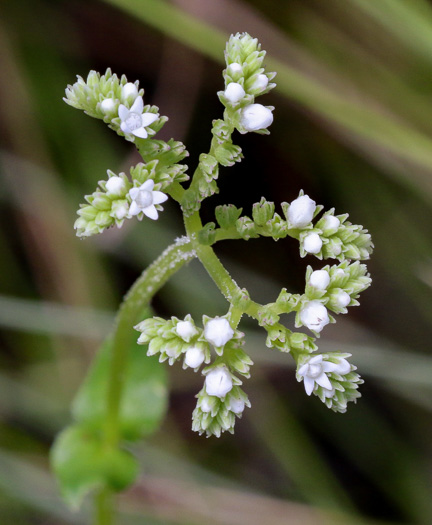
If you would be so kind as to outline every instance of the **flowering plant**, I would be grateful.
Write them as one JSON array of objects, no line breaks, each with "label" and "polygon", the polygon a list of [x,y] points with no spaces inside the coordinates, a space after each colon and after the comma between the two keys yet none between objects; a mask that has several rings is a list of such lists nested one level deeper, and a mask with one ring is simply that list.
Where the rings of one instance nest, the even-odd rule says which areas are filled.
[{"label": "flowering plant", "polygon": [[[250,377],[251,360],[244,346],[244,334],[237,328],[244,314],[254,318],[267,333],[266,346],[290,354],[297,366],[296,379],[303,382],[307,395],[313,394],[335,412],[346,412],[347,403],[359,397],[358,387],[362,381],[345,353],[318,354],[316,340],[327,324],[335,322],[335,315],[348,313],[347,307],[358,305],[358,295],[372,283],[366,268],[359,260],[368,259],[373,247],[370,235],[362,226],[349,223],[347,214],[338,215],[331,209],[321,214],[324,208],[302,192],[290,203],[282,202],[280,214],[273,203],[263,198],[253,205],[250,217],[231,204],[215,207],[215,221],[202,225],[199,211],[203,200],[218,192],[219,166],[229,167],[242,160],[242,149],[233,143],[233,132],[268,134],[275,108],[256,103],[256,98],[273,90],[275,73],[265,71],[264,62],[265,54],[257,40],[245,33],[230,36],[225,52],[224,89],[217,94],[224,107],[223,119],[213,121],[210,151],[200,155],[198,166],[190,180],[186,166],[181,162],[188,154],[183,144],[172,139],[166,142],[153,138],[167,120],[155,106],[144,105],[143,90],[123,77],[119,78],[108,69],[104,75],[91,71],[86,80],[79,77],[75,84],[67,87],[65,100],[68,104],[104,121],[111,129],[135,145],[143,161],[129,170],[129,174],[108,172],[108,176],[80,207],[75,225],[78,237],[89,237],[132,218],[157,220],[163,204],[170,198],[178,203],[183,213],[186,233],[164,252],[142,275],[132,287],[119,311],[117,322],[74,405],[75,423],[60,435],[53,449],[52,460],[65,496],[73,504],[77,504],[89,489],[99,488],[101,509],[108,493],[125,488],[135,478],[137,468],[133,458],[123,447],[123,442],[136,440],[155,428],[163,412],[166,394],[159,381],[160,367],[143,377],[141,368],[145,354],[170,363],[181,362],[183,368],[203,373],[204,379],[192,417],[192,430],[218,437],[225,431],[233,432],[236,421],[250,404],[243,382]],[[273,303],[260,304],[252,299],[247,290],[238,286],[213,251],[212,245],[223,239],[252,239],[260,236],[271,237],[276,240],[290,236],[299,242],[300,256],[313,255],[318,259],[333,259],[335,263],[315,270],[307,266],[304,294],[293,294],[283,289]],[[143,312],[155,294],[177,270],[194,258],[198,258],[228,302],[228,310],[213,318],[203,315],[201,327],[191,317],[164,319]],[[279,319],[286,314],[294,314],[296,330],[289,330]],[[139,409],[149,405],[156,415],[150,426]],[[94,461],[91,470],[83,463],[83,457]],[[139,346],[130,348],[134,337]],[[181,184],[190,181],[187,188]]]}]

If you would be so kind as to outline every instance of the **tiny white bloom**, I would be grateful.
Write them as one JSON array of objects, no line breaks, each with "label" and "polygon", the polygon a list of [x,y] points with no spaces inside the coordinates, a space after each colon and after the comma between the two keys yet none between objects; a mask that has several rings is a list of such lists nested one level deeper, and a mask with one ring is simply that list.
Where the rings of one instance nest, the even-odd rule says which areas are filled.
[{"label": "tiny white bloom", "polygon": [[329,319],[327,310],[325,306],[319,301],[313,300],[306,303],[300,311],[300,320],[302,324],[311,330],[318,333],[329,323]]},{"label": "tiny white bloom", "polygon": [[222,398],[232,389],[233,385],[231,376],[229,372],[225,366],[221,366],[210,371],[207,375],[205,381],[205,385],[206,391],[208,395],[217,397]]},{"label": "tiny white bloom", "polygon": [[111,176],[106,183],[106,188],[107,194],[116,195],[120,195],[125,192],[124,191],[126,187],[126,185],[124,179],[119,176]]},{"label": "tiny white bloom", "polygon": [[243,399],[231,397],[228,404],[228,409],[232,412],[236,414],[240,414],[244,411],[245,405],[245,403]]},{"label": "tiny white bloom", "polygon": [[312,221],[313,217],[316,207],[316,202],[311,199],[308,195],[303,195],[292,201],[288,209],[288,219],[291,225],[296,228],[302,228],[308,225]]},{"label": "tiny white bloom", "polygon": [[330,278],[329,273],[325,270],[317,270],[313,272],[312,273],[309,280],[310,287],[311,286],[320,290],[325,290],[328,286],[330,283]]},{"label": "tiny white bloom", "polygon": [[105,114],[109,114],[113,112],[116,108],[116,101],[112,98],[106,98],[108,99],[104,99],[100,104],[100,108]]},{"label": "tiny white bloom", "polygon": [[191,321],[185,320],[187,321],[179,321],[176,326],[176,332],[178,336],[182,338],[185,342],[189,342],[193,336],[194,337],[198,332],[198,331]]},{"label": "tiny white bloom", "polygon": [[168,197],[163,192],[157,191],[153,191],[154,181],[149,179],[140,186],[132,188],[129,192],[132,202],[129,209],[130,216],[135,216],[142,212],[148,217],[154,220],[158,219],[158,212],[155,206],[167,200]]},{"label": "tiny white bloom", "polygon": [[346,292],[342,290],[339,290],[333,297],[334,302],[338,307],[343,308],[348,306],[351,301],[351,299],[350,295]]},{"label": "tiny white bloom", "polygon": [[262,91],[267,87],[269,80],[266,74],[260,74],[254,79],[253,83],[250,88],[250,91]]},{"label": "tiny white bloom", "polygon": [[224,93],[225,97],[233,104],[235,104],[239,102],[245,95],[246,94],[244,89],[243,88],[240,84],[235,82],[231,82],[227,87]]},{"label": "tiny white bloom", "polygon": [[328,215],[323,218],[324,220],[324,229],[329,230],[336,230],[339,228],[340,224],[340,220],[336,217],[332,215]]},{"label": "tiny white bloom", "polygon": [[234,331],[231,327],[227,319],[217,317],[210,320],[206,323],[204,331],[204,336],[206,340],[217,348],[224,346],[234,335]]},{"label": "tiny white bloom", "polygon": [[134,101],[138,96],[138,90],[135,84],[130,82],[129,82],[122,86],[121,99],[126,102],[129,101]]},{"label": "tiny white bloom", "polygon": [[143,113],[144,105],[142,97],[138,96],[135,100],[131,108],[129,110],[124,104],[120,104],[118,111],[119,116],[121,120],[121,130],[126,134],[132,134],[140,138],[147,138],[148,134],[147,130],[145,128],[155,122],[159,118],[159,114],[149,113]]},{"label": "tiny white bloom", "polygon": [[321,250],[323,242],[322,241],[320,237],[317,233],[311,233],[305,237],[303,243],[304,250],[308,253],[313,254],[318,254]]},{"label": "tiny white bloom", "polygon": [[184,363],[189,367],[194,369],[197,368],[204,362],[205,356],[203,349],[198,347],[192,347],[187,350],[185,354]]},{"label": "tiny white bloom", "polygon": [[235,62],[230,64],[227,67],[228,72],[231,76],[234,75],[241,73],[242,73],[243,70],[241,65],[238,63]]},{"label": "tiny white bloom", "polygon": [[269,127],[273,121],[273,117],[272,110],[260,104],[250,104],[242,109],[241,116],[241,124],[246,131],[257,131]]},{"label": "tiny white bloom", "polygon": [[331,383],[325,372],[332,372],[334,369],[334,364],[323,360],[323,355],[318,355],[313,357],[306,363],[301,366],[298,371],[299,376],[303,377],[304,384],[307,395],[311,395],[316,384],[329,391],[334,391]]}]

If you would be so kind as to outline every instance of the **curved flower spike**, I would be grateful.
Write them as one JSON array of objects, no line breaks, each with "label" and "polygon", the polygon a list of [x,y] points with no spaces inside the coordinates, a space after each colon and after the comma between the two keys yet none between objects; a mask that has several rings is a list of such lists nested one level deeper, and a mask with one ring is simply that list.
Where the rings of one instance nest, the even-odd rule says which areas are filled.
[{"label": "curved flower spike", "polygon": [[143,113],[144,106],[143,97],[137,97],[134,102],[131,108],[129,110],[124,104],[120,104],[118,111],[119,116],[121,120],[121,130],[126,134],[131,134],[144,139],[148,137],[148,133],[145,128],[155,122],[159,118],[159,114],[149,113]]}]

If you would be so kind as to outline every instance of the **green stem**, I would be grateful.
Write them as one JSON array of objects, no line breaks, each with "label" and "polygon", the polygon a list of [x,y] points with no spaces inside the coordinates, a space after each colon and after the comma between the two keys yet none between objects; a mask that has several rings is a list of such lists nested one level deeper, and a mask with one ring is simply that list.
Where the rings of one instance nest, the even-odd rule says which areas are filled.
[{"label": "green stem", "polygon": [[113,522],[114,512],[112,501],[112,495],[110,490],[105,488],[100,491],[96,496],[95,501],[95,525],[112,525]]}]

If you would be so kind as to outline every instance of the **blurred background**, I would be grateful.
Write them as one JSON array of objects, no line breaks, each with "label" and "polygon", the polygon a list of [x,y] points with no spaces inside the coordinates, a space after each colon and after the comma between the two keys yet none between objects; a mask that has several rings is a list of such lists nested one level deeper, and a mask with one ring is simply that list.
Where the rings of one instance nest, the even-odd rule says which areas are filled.
[{"label": "blurred background", "polygon": [[[432,524],[432,352],[432,4],[426,0],[267,0],[105,0],[7,0],[0,5],[0,325],[0,524],[89,524],[90,504],[73,514],[64,505],[49,469],[48,452],[55,435],[71,421],[69,406],[104,336],[109,332],[117,305],[140,272],[183,231],[179,210],[171,201],[158,221],[133,222],[80,242],[72,228],[78,206],[110,169],[119,173],[139,161],[132,146],[102,124],[62,103],[65,86],[92,69],[104,72],[107,67],[146,88],[145,102],[157,105],[170,119],[157,138],[183,140],[191,154],[187,161],[193,173],[199,153],[209,151],[211,121],[223,113],[215,91],[222,89],[223,46],[230,33],[249,31],[268,52],[268,70],[277,70],[277,88],[259,102],[276,107],[270,136],[236,135],[245,155],[243,163],[220,173],[220,194],[205,202],[203,220],[213,220],[214,205],[230,202],[250,213],[250,206],[263,196],[278,203],[295,199],[300,189],[325,206],[370,229],[376,248],[369,265],[374,285],[361,296],[361,304],[324,331],[319,343],[321,351],[349,351],[365,381],[360,402],[343,415],[328,411],[317,398],[308,398],[294,376],[291,357],[266,349],[264,333],[246,319],[242,325],[255,366],[245,387],[253,405],[236,424],[236,434],[207,439],[190,431],[191,415],[203,378],[179,367],[169,368],[170,408],[159,432],[134,449],[143,469],[136,485],[120,498],[121,524],[384,524]],[[321,266],[317,259],[300,260],[296,241],[256,240],[218,243],[216,250],[240,286],[246,286],[256,301],[273,302],[282,286],[295,293],[303,290],[306,265]],[[195,260],[172,280],[157,297],[153,306],[160,316],[222,315],[228,306]]]}]

